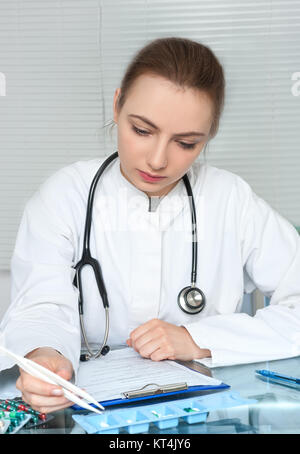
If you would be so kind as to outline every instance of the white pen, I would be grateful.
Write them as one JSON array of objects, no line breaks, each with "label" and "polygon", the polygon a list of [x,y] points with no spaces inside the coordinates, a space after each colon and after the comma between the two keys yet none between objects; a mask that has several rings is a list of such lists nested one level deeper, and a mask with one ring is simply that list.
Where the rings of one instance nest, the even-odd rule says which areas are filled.
[{"label": "white pen", "polygon": [[[12,352],[4,347],[0,345],[0,351],[9,356],[13,358],[20,367],[28,373],[33,376],[49,383],[62,386],[63,393],[66,398],[84,408],[94,412],[101,415],[101,412],[90,405],[83,400],[84,399],[92,403],[96,406],[102,410],[106,409],[100,404],[91,396],[85,391],[79,388],[48,369],[33,361],[29,359],[23,357]],[[76,395],[71,392],[72,390]],[[80,395],[83,399],[79,398]]]}]

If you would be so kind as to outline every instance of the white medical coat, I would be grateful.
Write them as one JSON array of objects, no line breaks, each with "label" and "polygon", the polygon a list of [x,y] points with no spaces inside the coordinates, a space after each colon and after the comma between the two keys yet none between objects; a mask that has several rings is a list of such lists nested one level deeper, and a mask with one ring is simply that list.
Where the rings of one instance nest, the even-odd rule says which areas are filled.
[{"label": "white medical coat", "polygon": [[[128,181],[120,172],[120,162],[118,157],[105,171],[100,180],[95,195],[91,233],[91,254],[100,261],[110,305],[110,327],[108,346],[124,344],[132,330],[150,319],[157,318],[173,324],[185,326],[199,347],[211,350],[212,358],[200,361],[210,366],[255,362],[291,357],[300,355],[300,238],[295,228],[256,194],[243,179],[231,172],[195,161],[188,172],[194,196],[198,228],[198,251],[197,286],[205,292],[207,303],[205,309],[197,315],[186,314],[177,305],[177,296],[181,289],[190,284],[192,251],[191,216],[187,194],[182,180],[161,200],[154,212],[149,211],[149,197]],[[71,360],[76,374],[78,368],[81,340],[78,311],[78,291],[73,284],[74,266],[81,258],[87,200],[90,184],[104,158],[77,162],[63,168],[47,179],[26,205],[19,229],[11,262],[11,303],[1,323],[7,347],[22,355],[38,347],[49,346],[59,351]],[[91,271],[88,266],[83,273],[85,327],[91,346],[102,345],[105,323],[104,309]],[[256,287],[271,298],[270,305],[257,311],[254,317],[240,312],[244,292],[250,292]],[[11,361],[2,359],[0,365],[2,369],[13,366]]]}]

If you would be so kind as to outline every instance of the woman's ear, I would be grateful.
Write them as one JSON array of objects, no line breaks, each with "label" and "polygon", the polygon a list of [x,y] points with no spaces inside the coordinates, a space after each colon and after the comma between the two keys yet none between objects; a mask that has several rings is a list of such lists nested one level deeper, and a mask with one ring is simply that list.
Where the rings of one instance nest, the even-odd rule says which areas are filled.
[{"label": "woman's ear", "polygon": [[113,114],[114,118],[113,118],[116,123],[118,122],[118,111],[117,107],[119,98],[120,97],[121,89],[119,88],[117,88],[114,95],[113,108]]}]

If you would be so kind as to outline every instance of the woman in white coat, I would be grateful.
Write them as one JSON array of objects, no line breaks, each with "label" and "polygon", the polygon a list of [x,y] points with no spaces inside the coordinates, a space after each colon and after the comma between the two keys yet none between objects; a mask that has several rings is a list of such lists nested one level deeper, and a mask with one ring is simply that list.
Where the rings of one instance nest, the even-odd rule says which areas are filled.
[{"label": "woman in white coat", "polygon": [[[110,305],[109,346],[127,344],[141,355],[154,361],[168,359],[199,360],[213,366],[280,359],[299,355],[300,315],[300,243],[298,233],[292,225],[253,192],[245,181],[233,173],[200,163],[196,160],[210,139],[216,135],[224,102],[224,78],[222,66],[209,48],[193,41],[177,38],[167,38],[153,41],[142,49],[131,62],[114,97],[114,120],[118,128],[118,156],[105,171],[99,181],[94,201],[91,235],[91,253],[100,263]],[[104,158],[73,163],[58,171],[46,181],[27,203],[20,226],[11,263],[12,283],[12,302],[1,324],[7,347],[40,363],[67,379],[77,372],[82,341],[78,312],[78,290],[74,284],[75,266],[81,257],[87,201],[90,185]],[[190,205],[182,178],[186,173],[189,179],[195,202],[198,236],[197,287],[203,291],[206,301],[205,309],[193,315],[184,312],[176,302],[181,289],[191,284],[192,242]],[[62,395],[60,389],[30,376],[21,370],[16,384],[26,402],[39,411],[50,412],[73,404]],[[101,345],[105,328],[105,317],[101,299],[92,273],[87,270],[83,276],[84,308],[84,322],[89,343],[93,346]],[[244,291],[250,292],[256,287],[271,298],[271,305],[256,312],[254,317],[240,312]]]}]

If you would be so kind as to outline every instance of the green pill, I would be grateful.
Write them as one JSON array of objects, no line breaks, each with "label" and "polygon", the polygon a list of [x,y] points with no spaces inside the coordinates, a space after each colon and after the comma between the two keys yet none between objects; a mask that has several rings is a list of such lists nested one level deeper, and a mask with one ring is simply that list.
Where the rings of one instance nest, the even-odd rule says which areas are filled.
[{"label": "green pill", "polygon": [[189,407],[190,408],[184,408],[184,411],[188,412],[188,413],[197,411],[195,410],[194,409]]},{"label": "green pill", "polygon": [[17,412],[17,416],[20,420],[24,420],[25,416],[25,413],[23,412]]}]

